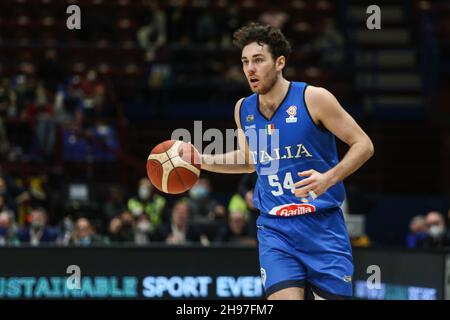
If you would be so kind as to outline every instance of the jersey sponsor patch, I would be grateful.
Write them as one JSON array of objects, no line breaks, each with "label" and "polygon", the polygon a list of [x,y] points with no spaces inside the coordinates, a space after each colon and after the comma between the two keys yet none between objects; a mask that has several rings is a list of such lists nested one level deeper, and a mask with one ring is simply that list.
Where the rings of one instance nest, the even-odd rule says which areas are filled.
[{"label": "jersey sponsor patch", "polygon": [[269,214],[272,215],[285,217],[286,216],[292,216],[303,215],[312,213],[316,212],[316,208],[314,205],[308,204],[303,204],[289,203],[291,204],[287,204],[275,207],[270,210]]}]

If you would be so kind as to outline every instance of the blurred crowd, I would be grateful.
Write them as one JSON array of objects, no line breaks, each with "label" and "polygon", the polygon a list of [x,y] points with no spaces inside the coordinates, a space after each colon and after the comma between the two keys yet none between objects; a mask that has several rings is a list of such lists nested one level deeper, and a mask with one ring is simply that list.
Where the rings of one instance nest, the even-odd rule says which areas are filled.
[{"label": "blurred crowd", "polygon": [[63,79],[55,51],[48,49],[46,58],[38,67],[30,63],[24,63],[18,73],[9,77],[0,77],[0,160],[9,161],[21,161],[51,164],[61,161],[74,161],[85,160],[89,156],[94,160],[104,161],[113,160],[113,151],[118,148],[118,141],[114,127],[110,125],[116,114],[115,108],[108,96],[107,86],[98,76],[95,70],[90,70],[82,75],[73,75]]},{"label": "blurred crowd", "polygon": [[[121,187],[110,187],[107,196],[94,214],[83,208],[80,197],[69,196],[65,200],[66,206],[62,206],[66,214],[49,216],[49,208],[54,207],[45,187],[36,182],[28,187],[21,186],[4,172],[0,176],[0,245],[15,245],[26,244],[34,246],[44,244],[85,246],[90,245],[124,243],[142,245],[153,243],[165,243],[175,245],[194,243],[205,245],[216,243],[226,243],[256,245],[256,231],[255,223],[257,213],[252,203],[252,191],[248,187],[248,180],[253,178],[249,176],[243,178],[237,193],[224,205],[212,196],[212,185],[207,177],[201,177],[185,196],[171,203],[164,196],[157,192],[146,177],[140,179],[133,194],[127,198]],[[78,198],[78,204],[74,203],[74,198]]]},{"label": "blurred crowd", "polygon": [[[289,6],[280,6],[277,1],[191,0],[169,1],[143,1],[147,4],[138,14],[130,13],[133,6],[123,6],[123,12],[111,15],[99,9],[83,13],[83,29],[79,32],[54,34],[43,51],[38,54],[31,49],[18,50],[16,56],[0,59],[0,245],[38,244],[77,245],[127,243],[144,244],[158,242],[171,244],[198,243],[204,244],[225,243],[256,244],[255,220],[258,213],[251,202],[255,175],[244,175],[237,191],[230,199],[215,199],[212,185],[207,177],[200,179],[184,198],[174,200],[155,191],[147,178],[142,178],[132,192],[123,185],[106,184],[103,188],[91,187],[82,178],[78,186],[66,182],[58,170],[67,162],[90,163],[114,163],[122,152],[118,124],[122,112],[118,100],[141,99],[142,82],[152,104],[164,109],[169,103],[163,99],[170,94],[159,89],[178,83],[186,86],[189,94],[195,91],[202,101],[206,99],[207,86],[215,83],[226,92],[233,83],[247,88],[236,53],[228,54],[232,46],[232,33],[240,26],[251,19],[279,27],[292,43],[294,51],[285,75],[290,78],[314,77],[320,70],[346,68],[345,39],[338,25],[332,2],[326,0],[306,2],[301,0],[289,1]],[[450,211],[447,216],[434,211],[412,219],[406,241],[407,248],[441,248],[450,246]],[[12,175],[2,167],[2,163],[44,165],[48,171],[42,174],[26,173]],[[354,245],[369,246],[371,241],[366,236],[351,240]],[[189,97],[176,87],[176,94],[170,95],[172,104],[178,95],[183,103]],[[128,76],[137,70],[138,86]],[[304,17],[315,9],[314,20]],[[202,90],[191,90],[191,85],[198,83]],[[92,57],[92,48],[98,48],[98,57]],[[121,73],[121,66],[126,65],[126,73]],[[15,46],[12,40],[3,43]],[[305,73],[299,77],[298,69]],[[119,55],[113,52],[119,47]]]},{"label": "blurred crowd", "polygon": [[[209,1],[195,1],[179,0],[164,2],[166,1],[144,1],[147,5],[134,20],[137,26],[136,40],[141,47],[150,51],[149,58],[152,51],[165,46],[186,47],[200,47],[224,49],[232,48],[232,34],[241,26],[251,20],[274,26],[282,30],[295,48],[299,44],[304,45],[316,36],[321,35],[311,43],[310,49],[322,53],[334,55],[334,58],[326,58],[330,63],[335,64],[342,61],[343,57],[338,56],[344,45],[344,38],[336,25],[333,2],[325,0],[307,3],[302,0],[295,0],[282,5],[277,1],[271,0],[259,1],[223,0],[213,3]],[[102,25],[113,25],[104,21],[109,17],[101,17],[104,19],[93,19],[91,26],[96,31],[91,37],[102,34]],[[314,21],[305,16],[308,11],[321,15],[318,20]],[[328,53],[326,49],[330,49]]]},{"label": "blurred crowd", "polygon": [[406,239],[406,247],[411,248],[427,249],[436,248],[438,249],[443,248],[450,248],[450,209],[449,209],[446,216],[438,211],[431,211],[424,215],[417,215],[412,218],[409,224],[409,232]]},{"label": "blurred crowd", "polygon": [[[193,187],[181,197],[167,196],[154,189],[147,177],[141,177],[131,194],[120,185],[107,184],[103,189],[82,184],[66,184],[51,175],[30,176],[25,179],[16,179],[0,169],[0,245],[41,244],[72,245],[112,244],[123,243],[142,245],[153,243],[182,244],[197,243],[205,246],[216,243],[226,243],[256,245],[256,220],[259,213],[253,206],[253,189],[256,179],[256,173],[243,175],[236,191],[231,197],[224,198],[215,193],[208,175],[203,175]],[[441,249],[450,247],[450,208],[446,215],[436,211],[429,212],[425,215],[417,215],[412,218],[409,225],[409,232],[405,240],[405,247],[415,249]],[[362,237],[350,238],[354,247],[372,246],[367,234]]]},{"label": "blurred crowd", "polygon": [[328,1],[311,2],[309,12],[316,12],[318,19],[312,20],[307,17],[306,2],[301,0],[293,1],[282,6],[276,1],[244,1],[222,0],[214,4],[209,1],[189,1],[182,0],[166,2],[150,1],[147,10],[143,10],[137,21],[136,39],[138,46],[145,51],[145,59],[147,63],[146,74],[150,88],[166,87],[177,83],[182,84],[188,80],[191,84],[200,81],[206,85],[219,82],[223,85],[245,85],[240,63],[235,54],[227,55],[232,46],[233,32],[249,21],[256,21],[280,28],[289,40],[293,49],[293,56],[285,71],[288,76],[297,76],[299,65],[314,77],[313,73],[321,73],[317,68],[308,68],[312,66],[328,69],[341,69],[345,63],[351,63],[346,56],[346,40],[337,23],[337,17],[333,10],[333,4]]},{"label": "blurred crowd", "polygon": [[[308,56],[322,66],[340,66],[343,58],[344,42],[334,20],[331,2],[324,0],[312,4],[299,0],[290,2],[288,7],[280,7],[276,1],[190,1],[178,0],[174,1],[143,1],[146,5],[136,12],[134,6],[124,6],[122,11],[110,15],[99,9],[83,12],[83,27],[80,32],[52,33],[50,27],[39,44],[43,48],[27,47],[16,51],[16,43],[29,44],[26,24],[17,34],[12,31],[7,59],[0,60],[0,245],[53,243],[61,245],[86,245],[98,243],[137,243],[164,242],[169,244],[226,242],[256,244],[255,222],[257,213],[252,204],[252,191],[255,175],[244,176],[236,193],[230,198],[218,200],[213,197],[213,188],[207,177],[199,180],[186,197],[174,202],[154,190],[147,178],[142,178],[131,194],[129,186],[105,182],[103,187],[91,186],[93,178],[79,177],[78,182],[64,175],[68,162],[87,167],[93,163],[102,164],[122,161],[127,150],[122,148],[120,141],[127,138],[119,133],[118,125],[122,119],[121,101],[139,97],[141,86],[133,87],[135,79],[125,77],[140,69],[145,70],[142,74],[136,73],[139,84],[144,82],[150,100],[160,107],[165,107],[158,89],[170,84],[171,79],[188,86],[199,81],[208,84],[224,81],[246,86],[239,61],[235,55],[227,56],[232,46],[232,34],[237,28],[250,20],[268,23],[280,28],[292,42],[293,47],[301,50],[300,56]],[[323,13],[324,23],[303,20],[298,17],[308,5]],[[20,22],[33,13],[21,7],[9,14]],[[90,48],[97,48],[99,57],[93,57]],[[125,74],[120,73],[122,65],[126,66]],[[126,83],[125,94],[120,88]],[[119,54],[112,52],[117,46]]]},{"label": "blurred crowd", "polygon": [[[304,69],[305,56],[308,66],[338,67],[343,65],[345,44],[344,37],[339,30],[331,2],[323,0],[313,4],[300,0],[290,2],[288,6],[280,7],[276,1],[243,1],[224,0],[215,2],[178,0],[174,1],[142,1],[143,5],[137,12],[134,6],[125,6],[123,12],[110,15],[98,10],[89,10],[83,18],[83,27],[80,32],[62,33],[66,38],[59,39],[59,34],[52,34],[55,42],[41,42],[46,45],[38,53],[33,47],[16,51],[16,47],[12,44],[4,59],[0,59],[0,160],[15,161],[23,160],[50,163],[57,161],[110,161],[116,159],[119,148],[118,123],[122,114],[120,103],[127,108],[141,98],[158,110],[177,103],[176,95],[171,94],[169,102],[165,88],[175,85],[181,101],[187,103],[194,84],[204,89],[198,91],[204,104],[207,99],[201,95],[207,86],[230,89],[235,84],[240,88],[248,88],[235,52],[230,55],[228,49],[232,48],[232,35],[235,30],[250,20],[271,24],[280,28],[292,42],[295,57],[286,72],[290,76],[295,77],[298,63]],[[306,15],[306,8],[324,13],[318,21],[300,19],[298,14]],[[19,20],[32,13],[23,8],[10,13]],[[92,51],[82,51],[87,48],[98,49],[98,57],[92,57]],[[19,41],[21,35],[12,33],[13,39]],[[127,78],[134,70],[138,78]],[[313,68],[309,74],[313,77],[318,71]],[[112,52],[116,47],[123,51]],[[296,9],[290,13],[289,8]],[[126,110],[131,113],[138,111]]]}]

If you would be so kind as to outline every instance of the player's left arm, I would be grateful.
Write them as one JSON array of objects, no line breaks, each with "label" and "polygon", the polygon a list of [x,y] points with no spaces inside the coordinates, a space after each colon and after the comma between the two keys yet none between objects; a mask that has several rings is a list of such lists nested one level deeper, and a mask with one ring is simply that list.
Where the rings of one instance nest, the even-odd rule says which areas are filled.
[{"label": "player's left arm", "polygon": [[351,116],[343,108],[333,94],[324,88],[308,86],[305,92],[305,100],[312,118],[316,125],[320,123],[338,138],[349,146],[349,150],[338,164],[326,172],[321,173],[312,169],[297,173],[305,178],[295,184],[294,194],[299,197],[308,197],[310,191],[314,191],[318,197],[329,188],[350,175],[363,165],[374,153],[374,147],[372,141]]}]

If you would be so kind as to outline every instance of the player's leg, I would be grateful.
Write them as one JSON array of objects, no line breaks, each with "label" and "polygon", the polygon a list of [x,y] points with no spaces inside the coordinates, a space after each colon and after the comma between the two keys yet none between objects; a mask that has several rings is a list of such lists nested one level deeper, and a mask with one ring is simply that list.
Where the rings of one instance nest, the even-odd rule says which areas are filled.
[{"label": "player's leg", "polygon": [[288,255],[284,252],[277,250],[269,250],[260,255],[260,259],[262,279],[266,297],[271,300],[303,300],[304,298],[305,273],[304,268],[294,257]]},{"label": "player's leg", "polygon": [[304,288],[296,287],[289,287],[291,288],[287,288],[279,290],[272,294],[267,297],[268,300],[304,300]]}]

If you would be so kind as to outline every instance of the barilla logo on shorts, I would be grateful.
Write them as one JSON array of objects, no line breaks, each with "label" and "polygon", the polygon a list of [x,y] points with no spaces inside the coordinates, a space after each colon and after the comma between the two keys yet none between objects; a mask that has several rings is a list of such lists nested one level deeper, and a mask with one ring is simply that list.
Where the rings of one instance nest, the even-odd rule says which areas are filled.
[{"label": "barilla logo on shorts", "polygon": [[291,216],[302,215],[316,212],[316,207],[310,204],[291,204],[285,206],[274,208],[275,209],[274,213],[270,213],[279,216]]}]

